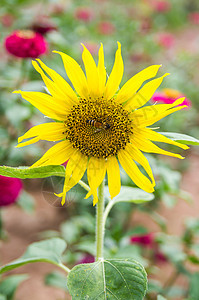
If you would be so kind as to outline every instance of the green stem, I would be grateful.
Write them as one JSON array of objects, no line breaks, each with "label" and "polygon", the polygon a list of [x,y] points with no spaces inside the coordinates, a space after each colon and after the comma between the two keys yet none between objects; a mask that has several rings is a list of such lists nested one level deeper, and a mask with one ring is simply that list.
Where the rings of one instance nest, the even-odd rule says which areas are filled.
[{"label": "green stem", "polygon": [[106,221],[110,211],[115,203],[115,201],[114,200],[110,200],[106,207],[104,212],[104,216],[103,227],[105,228]]},{"label": "green stem", "polygon": [[69,273],[71,270],[63,264],[61,262],[58,266],[63,269],[66,273]]},{"label": "green stem", "polygon": [[80,186],[82,186],[85,190],[89,192],[90,191],[90,187],[85,183],[81,180],[78,182]]},{"label": "green stem", "polygon": [[98,199],[96,215],[96,261],[102,258],[103,258],[104,237],[104,215],[103,217],[104,209],[104,180],[103,180],[98,189]]}]

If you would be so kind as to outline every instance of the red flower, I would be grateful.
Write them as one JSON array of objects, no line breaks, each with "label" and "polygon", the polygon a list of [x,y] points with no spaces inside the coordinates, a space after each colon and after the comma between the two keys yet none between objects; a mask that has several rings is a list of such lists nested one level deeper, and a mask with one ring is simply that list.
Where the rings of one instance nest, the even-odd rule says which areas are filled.
[{"label": "red flower", "polygon": [[75,11],[75,15],[76,19],[86,22],[87,22],[91,21],[93,17],[93,13],[92,10],[87,7],[80,7]]},{"label": "red flower", "polygon": [[13,55],[17,57],[24,58],[36,58],[47,51],[47,43],[43,37],[43,36],[30,30],[19,30],[14,32],[9,36],[5,39],[5,47],[8,52]]},{"label": "red flower", "polygon": [[138,244],[142,246],[144,246],[153,247],[154,243],[154,235],[151,233],[146,234],[133,236],[130,239],[131,244]]},{"label": "red flower", "polygon": [[90,254],[86,254],[82,259],[78,261],[78,264],[91,263],[93,263],[95,260],[94,256],[93,256]]},{"label": "red flower", "polygon": [[189,17],[190,22],[195,25],[198,25],[199,23],[199,12],[193,12],[191,13],[190,13],[188,17]]},{"label": "red flower", "polygon": [[175,40],[174,36],[170,33],[160,33],[158,37],[158,44],[163,47],[169,49],[167,48],[171,48],[174,44]]},{"label": "red flower", "polygon": [[0,175],[0,207],[7,206],[13,204],[17,199],[22,189],[22,182],[20,179],[16,178],[7,177],[3,176]]},{"label": "red flower", "polygon": [[115,31],[115,27],[111,22],[105,21],[107,22],[103,22],[99,23],[98,28],[99,33],[105,35],[110,35],[114,33]]},{"label": "red flower", "polygon": [[0,20],[1,24],[5,27],[9,27],[12,26],[12,25],[14,21],[14,16],[11,14],[5,14],[3,15],[2,15]]},{"label": "red flower", "polygon": [[156,263],[164,263],[168,261],[167,257],[159,250],[156,250],[154,254],[154,259]]},{"label": "red flower", "polygon": [[168,12],[171,8],[171,3],[166,0],[161,0],[157,1],[154,1],[153,3],[153,7],[156,12],[161,13]]}]

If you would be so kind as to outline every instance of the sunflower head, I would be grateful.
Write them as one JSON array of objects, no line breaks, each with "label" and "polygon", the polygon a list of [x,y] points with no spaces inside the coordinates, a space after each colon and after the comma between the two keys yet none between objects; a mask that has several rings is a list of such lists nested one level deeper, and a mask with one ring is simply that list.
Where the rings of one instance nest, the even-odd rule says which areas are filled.
[{"label": "sunflower head", "polygon": [[[175,145],[184,149],[188,147],[167,138],[149,127],[156,122],[166,116],[185,107],[179,105],[185,100],[182,97],[173,103],[148,106],[144,105],[149,101],[168,73],[155,79],[155,77],[161,65],[152,65],[141,71],[131,78],[120,88],[124,68],[120,42],[118,48],[115,55],[115,61],[110,75],[107,80],[106,70],[104,64],[104,57],[103,44],[99,49],[97,66],[89,50],[83,45],[82,59],[84,64],[85,74],[76,61],[65,53],[53,51],[61,55],[67,75],[71,82],[72,86],[56,72],[48,67],[40,60],[33,61],[33,65],[40,74],[47,88],[49,94],[37,92],[28,92],[16,91],[25,99],[34,105],[43,113],[54,121],[41,124],[32,128],[19,139],[19,147],[31,144],[40,140],[44,140],[58,142],[45,153],[33,166],[59,165],[69,160],[66,167],[65,181],[63,192],[57,196],[62,197],[62,204],[64,204],[66,194],[82,177],[87,169],[87,176],[90,189],[86,197],[93,195],[95,205],[98,200],[97,189],[107,174],[109,190],[112,199],[119,193],[121,187],[119,163],[137,186],[148,192],[154,192],[155,182],[151,168],[143,152],[156,153],[182,158],[183,156],[163,150],[153,142],[162,142]],[[144,175],[139,168],[140,164],[145,170]],[[25,138],[29,140],[22,142]]]}]

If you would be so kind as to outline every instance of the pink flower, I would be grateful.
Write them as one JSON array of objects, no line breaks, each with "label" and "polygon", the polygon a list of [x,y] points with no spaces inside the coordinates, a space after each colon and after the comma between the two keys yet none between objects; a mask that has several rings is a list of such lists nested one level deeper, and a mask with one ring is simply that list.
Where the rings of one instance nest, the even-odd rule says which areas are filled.
[{"label": "pink flower", "polygon": [[112,35],[115,31],[115,26],[110,22],[106,21],[105,23],[105,21],[98,24],[98,30],[100,34],[107,35]]},{"label": "pink flower", "polygon": [[159,250],[156,250],[154,254],[154,259],[156,263],[164,263],[168,261],[167,257]]},{"label": "pink flower", "polygon": [[[163,89],[162,92],[156,92],[152,98],[151,100],[154,102],[162,102],[166,104],[171,104],[177,100],[178,98],[185,97],[182,93],[176,90],[172,89]],[[190,107],[191,105],[191,101],[189,99],[185,98],[185,99],[180,106],[188,105],[186,106]]]},{"label": "pink flower", "polygon": [[7,177],[0,175],[0,207],[7,206],[13,204],[17,199],[22,189],[22,182],[20,179],[16,178]]},{"label": "pink flower", "polygon": [[93,18],[93,12],[90,8],[86,7],[80,7],[76,9],[75,14],[76,19],[86,22],[88,22],[92,20]]},{"label": "pink flower", "polygon": [[168,33],[160,33],[157,38],[157,41],[159,45],[163,47],[169,49],[167,48],[171,48],[174,45],[175,39],[173,35],[174,34]]},{"label": "pink flower", "polygon": [[14,21],[14,16],[11,14],[5,14],[3,15],[2,15],[0,20],[1,24],[5,27],[9,27],[12,26],[12,25]]},{"label": "pink flower", "polygon": [[130,239],[130,243],[133,244],[138,244],[142,246],[152,247],[154,244],[154,235],[151,233],[146,234],[133,236]]},{"label": "pink flower", "polygon": [[199,12],[194,12],[190,13],[188,17],[190,22],[195,25],[198,25],[199,23]]},{"label": "pink flower", "polygon": [[165,0],[155,0],[153,3],[153,7],[155,11],[159,13],[163,13],[168,12],[171,8],[171,3],[169,1]]},{"label": "pink flower", "polygon": [[98,44],[93,42],[84,42],[84,44],[89,51],[90,51],[92,55],[96,55],[98,52]]},{"label": "pink flower", "polygon": [[78,264],[93,263],[95,260],[94,256],[93,256],[90,254],[86,254],[82,259],[78,261]]},{"label": "pink flower", "polygon": [[8,52],[13,55],[17,57],[24,58],[36,58],[47,51],[47,43],[42,35],[33,31],[29,30],[17,30],[19,31],[15,31],[5,39],[5,47]]}]

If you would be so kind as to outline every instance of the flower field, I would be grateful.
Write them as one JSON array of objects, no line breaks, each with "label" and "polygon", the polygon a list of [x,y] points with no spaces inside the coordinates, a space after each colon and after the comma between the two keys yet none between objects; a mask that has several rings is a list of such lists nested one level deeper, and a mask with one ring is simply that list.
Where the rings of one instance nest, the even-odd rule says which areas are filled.
[{"label": "flower field", "polygon": [[2,0],[0,11],[1,46],[0,69],[0,221],[0,300],[70,300],[92,299],[167,300],[199,300],[199,216],[198,187],[199,165],[199,97],[198,77],[199,57],[199,4],[197,0],[85,0],[55,0],[45,1],[18,0],[8,1]]}]

